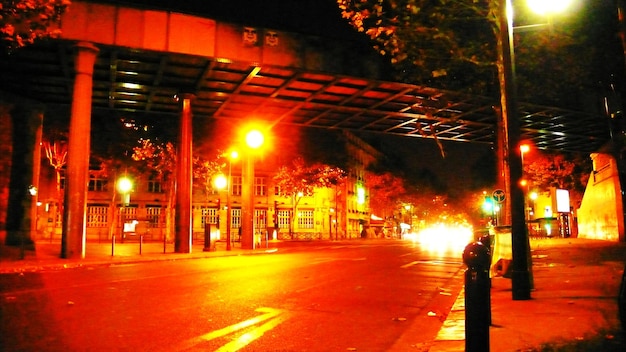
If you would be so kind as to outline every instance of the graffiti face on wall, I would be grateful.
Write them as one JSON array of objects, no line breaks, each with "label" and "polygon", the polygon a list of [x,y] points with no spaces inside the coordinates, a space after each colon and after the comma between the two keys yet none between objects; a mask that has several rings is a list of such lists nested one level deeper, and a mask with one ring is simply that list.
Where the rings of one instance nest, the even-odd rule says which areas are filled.
[{"label": "graffiti face on wall", "polygon": [[257,29],[252,27],[244,27],[243,32],[243,41],[244,45],[247,45],[252,46],[257,44],[258,38]]}]

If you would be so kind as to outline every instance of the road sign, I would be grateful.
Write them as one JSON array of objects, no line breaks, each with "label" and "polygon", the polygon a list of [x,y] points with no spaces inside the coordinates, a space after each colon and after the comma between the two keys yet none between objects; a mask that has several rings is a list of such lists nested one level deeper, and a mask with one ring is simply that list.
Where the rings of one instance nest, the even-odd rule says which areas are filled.
[{"label": "road sign", "polygon": [[500,189],[496,189],[498,190],[493,191],[492,196],[495,202],[496,201],[497,203],[501,203],[505,200],[506,196],[504,191]]}]

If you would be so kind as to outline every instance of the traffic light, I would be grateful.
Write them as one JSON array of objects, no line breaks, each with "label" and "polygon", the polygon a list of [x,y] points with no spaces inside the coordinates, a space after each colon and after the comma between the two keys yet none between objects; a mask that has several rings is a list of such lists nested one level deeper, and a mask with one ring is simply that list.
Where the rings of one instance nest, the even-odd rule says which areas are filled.
[{"label": "traffic light", "polygon": [[494,210],[495,207],[493,198],[489,196],[485,196],[482,208],[485,213],[492,214]]}]

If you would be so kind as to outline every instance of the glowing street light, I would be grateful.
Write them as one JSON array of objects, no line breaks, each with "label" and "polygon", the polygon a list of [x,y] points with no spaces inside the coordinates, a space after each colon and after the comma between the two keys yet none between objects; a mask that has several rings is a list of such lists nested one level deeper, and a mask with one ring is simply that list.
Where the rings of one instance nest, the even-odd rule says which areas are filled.
[{"label": "glowing street light", "polygon": [[[514,53],[513,38],[513,17],[511,0],[500,1],[500,7],[498,11],[500,41],[498,57],[501,69],[500,78],[500,84],[503,126],[501,130],[503,134],[502,140],[507,141],[506,149],[510,151],[508,158],[509,177],[508,184],[510,184],[512,249],[513,258],[512,267],[512,295],[514,300],[529,300],[532,283],[529,267],[529,258],[528,237],[526,232],[525,209],[525,199],[523,191],[519,184],[522,177],[522,168],[521,151],[517,152],[520,135],[520,124],[518,116]],[[545,8],[545,11],[553,11],[559,7]],[[546,5],[556,1],[543,1]]]},{"label": "glowing street light", "polygon": [[265,139],[263,133],[256,129],[250,129],[245,135],[245,142],[248,150],[244,154],[244,165],[242,169],[242,211],[241,234],[241,244],[243,249],[254,249],[254,178],[254,150],[258,150],[263,144]]},{"label": "glowing street light", "polygon": [[216,189],[220,190],[225,189],[228,183],[227,177],[222,174],[218,174],[215,178],[214,181],[214,185]]},{"label": "glowing street light", "polygon": [[[213,179],[213,185],[218,191],[218,193],[226,187],[228,182],[226,178],[223,174],[217,174]],[[212,251],[211,245],[210,235],[210,225],[207,220],[205,223],[204,236],[204,246],[203,251]],[[216,229],[219,233],[220,227],[220,199],[218,198],[216,226]]]},{"label": "glowing street light", "polygon": [[130,191],[131,191],[133,187],[133,183],[131,179],[126,176],[123,176],[117,180],[116,187],[117,191],[123,196],[122,201],[125,205],[130,203]]},{"label": "glowing street light", "polygon": [[572,4],[573,0],[552,0],[548,1],[544,0],[527,0],[527,4],[530,9],[534,12],[540,15],[547,15],[555,13],[559,13],[564,11]]},{"label": "glowing street light", "polygon": [[122,235],[121,233],[122,243],[124,240],[124,233],[127,219],[126,208],[130,202],[130,193],[133,188],[133,183],[131,179],[126,176],[123,176],[118,179],[116,183],[116,187],[117,191],[121,194],[122,200],[122,205],[120,209],[120,213],[122,222],[121,227],[122,225]]},{"label": "glowing street light", "polygon": [[232,162],[239,158],[239,154],[236,150],[232,150],[228,155],[229,163],[228,175],[227,184],[227,200],[226,198],[227,204],[226,206],[227,210],[227,221],[226,234],[227,234],[226,238],[227,242],[226,246],[226,250],[229,251],[231,250],[231,225],[232,217],[231,202],[230,198],[232,190]]},{"label": "glowing street light", "polygon": [[246,134],[246,143],[249,147],[253,149],[257,149],[262,145],[264,141],[264,137],[262,133],[259,131],[255,129],[250,131]]}]

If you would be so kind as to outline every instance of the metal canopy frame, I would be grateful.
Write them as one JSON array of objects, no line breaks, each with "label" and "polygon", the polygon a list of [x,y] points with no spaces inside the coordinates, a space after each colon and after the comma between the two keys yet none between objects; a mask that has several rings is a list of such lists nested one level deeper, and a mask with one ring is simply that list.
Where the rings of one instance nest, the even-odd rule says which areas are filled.
[{"label": "metal canopy frame", "polygon": [[[96,61],[93,80],[93,109],[115,110],[152,115],[179,115],[179,107],[176,95],[183,92],[196,94],[192,106],[194,118],[243,119],[253,118],[271,124],[289,124],[299,126],[437,139],[447,141],[495,144],[497,126],[496,99],[441,90],[429,87],[328,73],[306,71],[294,68],[259,65],[252,63],[161,52],[142,51],[123,47],[99,46],[100,50]],[[70,105],[72,96],[74,68],[73,42],[58,40],[21,49],[0,58],[3,89],[48,104]],[[519,103],[522,139],[542,149],[591,153],[599,150],[610,138],[607,117],[563,109]]]}]

